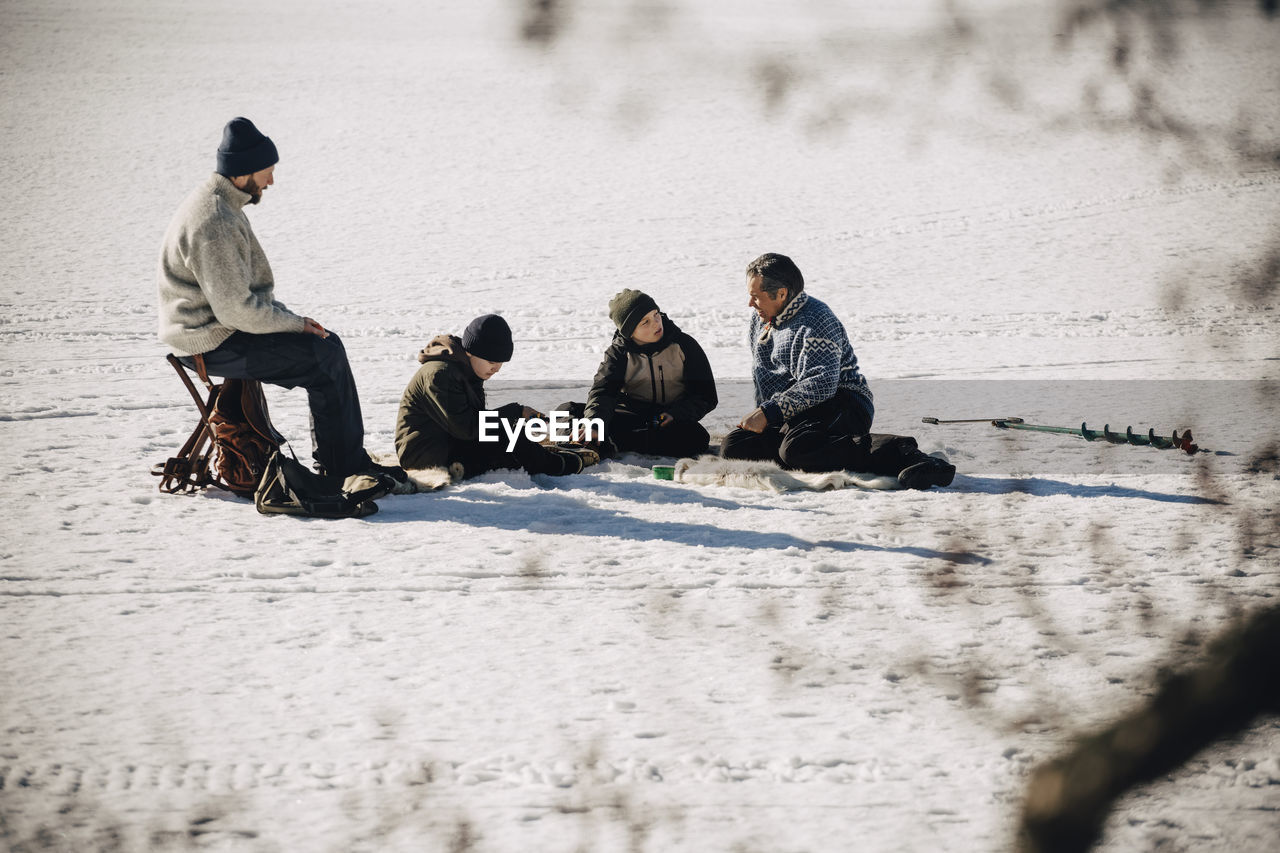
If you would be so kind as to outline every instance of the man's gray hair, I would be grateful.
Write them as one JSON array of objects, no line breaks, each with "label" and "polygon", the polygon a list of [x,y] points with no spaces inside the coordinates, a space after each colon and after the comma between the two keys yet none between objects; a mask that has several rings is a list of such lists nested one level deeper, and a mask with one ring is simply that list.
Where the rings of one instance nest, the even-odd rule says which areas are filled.
[{"label": "man's gray hair", "polygon": [[784,287],[788,289],[789,296],[793,296],[804,290],[804,279],[799,269],[789,257],[774,253],[765,253],[747,265],[746,274],[749,279],[759,275],[762,279],[761,287],[771,297],[776,297],[778,290]]}]

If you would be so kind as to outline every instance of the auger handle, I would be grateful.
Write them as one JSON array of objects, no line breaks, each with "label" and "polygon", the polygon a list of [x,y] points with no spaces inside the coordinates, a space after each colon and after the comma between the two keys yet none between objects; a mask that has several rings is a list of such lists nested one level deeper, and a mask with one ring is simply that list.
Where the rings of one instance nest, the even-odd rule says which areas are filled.
[{"label": "auger handle", "polygon": [[961,423],[1024,423],[1024,419],[1016,417],[982,418],[941,420],[935,417],[923,417],[922,422],[928,424],[935,425]]}]

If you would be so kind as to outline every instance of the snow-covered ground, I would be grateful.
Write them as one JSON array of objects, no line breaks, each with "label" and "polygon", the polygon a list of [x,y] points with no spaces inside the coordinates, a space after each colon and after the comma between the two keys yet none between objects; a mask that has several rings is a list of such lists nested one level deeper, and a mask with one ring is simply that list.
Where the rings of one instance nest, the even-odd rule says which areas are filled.
[{"label": "snow-covered ground", "polygon": [[[700,3],[707,39],[687,32],[671,52],[586,38],[545,56],[518,42],[515,3],[188,3],[15,0],[0,5],[0,162],[8,196],[0,221],[0,845],[12,850],[463,851],[1007,850],[1030,769],[1152,694],[1159,665],[1193,661],[1234,615],[1274,604],[1279,590],[1276,477],[1250,461],[1276,439],[1277,319],[1274,297],[1252,302],[1238,285],[1280,235],[1280,167],[1215,151],[1198,160],[1173,141],[1048,121],[1054,103],[1008,113],[979,97],[975,59],[957,47],[940,75],[887,4],[868,4],[865,63],[850,66],[865,108],[820,131],[823,102],[807,87],[770,119],[746,59],[827,26],[838,4],[809,2],[766,40],[758,4]],[[223,122],[249,115],[281,150],[276,184],[250,215],[275,269],[279,298],[344,336],[359,381],[370,450],[390,451],[396,405],[424,341],[486,311],[502,311],[516,331],[516,354],[491,393],[542,407],[583,395],[611,331],[605,303],[621,287],[641,287],[707,348],[723,401],[706,423],[720,436],[749,409],[744,264],[766,250],[792,255],[815,294],[843,316],[878,399],[877,430],[913,434],[960,466],[953,487],[932,492],[774,493],[654,481],[646,458],[624,457],[567,480],[498,473],[435,494],[387,498],[372,518],[337,522],[261,516],[230,495],[160,496],[147,469],[177,451],[194,414],[154,335],[154,265],[162,229],[181,198],[210,171]],[[1280,830],[1280,722],[1272,716],[1121,801],[1103,850],[1270,851]],[[1179,111],[1212,124],[1247,118],[1274,140],[1280,120],[1280,27],[1244,4],[1221,18],[1183,22],[1184,50],[1169,70]],[[1037,423],[1192,430],[1215,454],[1197,456],[972,426],[923,426],[921,418],[1020,416]],[[1046,16],[1026,15],[1012,69],[1031,85],[1056,76],[1073,92],[1083,59],[1054,52]],[[274,419],[301,455],[310,452],[303,393],[268,389]],[[582,26],[628,27],[602,13]]]}]

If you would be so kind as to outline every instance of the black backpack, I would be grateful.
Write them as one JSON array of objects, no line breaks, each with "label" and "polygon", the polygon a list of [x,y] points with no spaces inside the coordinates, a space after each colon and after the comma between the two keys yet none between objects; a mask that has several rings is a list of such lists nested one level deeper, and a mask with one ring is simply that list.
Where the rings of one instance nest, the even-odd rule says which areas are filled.
[{"label": "black backpack", "polygon": [[267,460],[266,468],[254,494],[256,509],[262,514],[280,514],[329,518],[365,517],[379,511],[373,498],[385,494],[390,490],[386,484],[350,494],[334,488],[326,478],[309,470],[291,455],[275,450]]}]

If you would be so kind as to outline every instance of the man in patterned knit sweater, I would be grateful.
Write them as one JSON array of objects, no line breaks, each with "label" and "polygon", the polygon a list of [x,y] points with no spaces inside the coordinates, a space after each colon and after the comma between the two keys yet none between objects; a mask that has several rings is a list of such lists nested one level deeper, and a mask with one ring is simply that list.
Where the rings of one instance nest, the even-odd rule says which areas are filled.
[{"label": "man in patterned knit sweater", "polygon": [[257,380],[289,388],[301,386],[307,390],[311,413],[314,454],[319,470],[337,484],[354,476],[403,479],[402,470],[374,465],[363,446],[364,429],[359,399],[345,349],[338,337],[311,318],[298,315],[275,298],[273,274],[243,208],[259,202],[272,180],[278,157],[276,146],[246,118],[238,117],[227,123],[216,158],[217,170],[186,198],[166,229],[158,268],[159,336],[183,364],[195,370],[195,356],[201,355],[209,375]]},{"label": "man in patterned knit sweater", "polygon": [[874,414],[873,397],[842,325],[826,304],[805,293],[803,276],[790,258],[770,252],[751,262],[746,271],[750,307],[755,310],[749,333],[757,408],[723,439],[720,455],[726,459],[772,460],[788,468],[819,473],[842,469],[896,476],[903,487],[921,489],[951,484],[956,469],[944,460],[924,454],[911,437],[869,434]]}]

